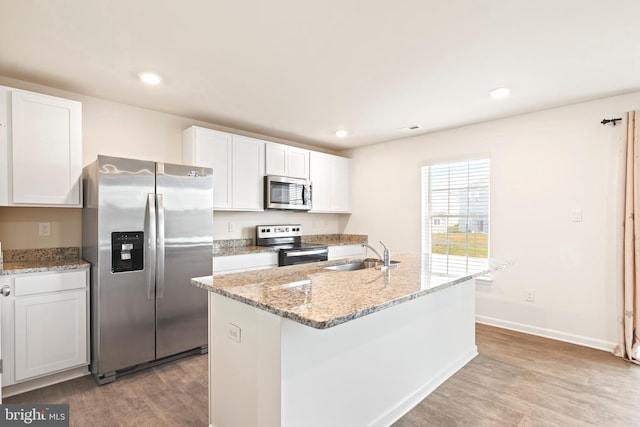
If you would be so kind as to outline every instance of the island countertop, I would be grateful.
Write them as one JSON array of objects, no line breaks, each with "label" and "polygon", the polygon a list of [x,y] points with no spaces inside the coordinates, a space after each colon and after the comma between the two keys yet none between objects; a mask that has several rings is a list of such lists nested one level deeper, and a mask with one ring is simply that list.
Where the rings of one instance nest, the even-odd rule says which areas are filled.
[{"label": "island countertop", "polygon": [[196,278],[192,279],[193,284],[215,293],[317,329],[326,329],[349,321],[466,281],[478,276],[489,273],[489,269],[462,276],[442,275],[428,272],[428,256],[412,253],[400,253],[392,256],[392,260],[399,262],[396,268],[382,271],[374,268],[351,271],[329,271],[325,268],[364,259],[360,257],[275,268],[271,269]]}]

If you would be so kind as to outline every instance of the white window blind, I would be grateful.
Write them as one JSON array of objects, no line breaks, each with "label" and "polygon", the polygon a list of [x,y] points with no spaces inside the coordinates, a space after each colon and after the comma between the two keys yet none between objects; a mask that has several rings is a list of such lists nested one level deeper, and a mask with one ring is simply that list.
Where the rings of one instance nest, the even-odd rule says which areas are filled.
[{"label": "white window blind", "polygon": [[430,165],[422,167],[422,200],[423,204],[422,239],[423,253],[429,253],[430,272],[457,275],[463,275],[488,268],[489,239],[490,159],[482,159]]}]

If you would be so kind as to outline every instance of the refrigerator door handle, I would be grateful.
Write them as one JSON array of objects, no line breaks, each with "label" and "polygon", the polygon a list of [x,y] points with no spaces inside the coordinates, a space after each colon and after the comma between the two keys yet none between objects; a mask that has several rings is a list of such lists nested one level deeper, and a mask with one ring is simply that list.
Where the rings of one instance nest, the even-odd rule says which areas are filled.
[{"label": "refrigerator door handle", "polygon": [[147,267],[147,287],[148,299],[150,300],[154,299],[154,295],[156,274],[156,202],[154,193],[149,193],[147,203],[147,213],[148,217],[147,224],[148,228],[147,233],[147,255],[145,260]]},{"label": "refrigerator door handle", "polygon": [[165,270],[165,212],[163,202],[163,194],[156,194],[157,206],[157,215],[158,219],[157,230],[157,251],[156,266],[157,288],[157,298],[163,298]]}]

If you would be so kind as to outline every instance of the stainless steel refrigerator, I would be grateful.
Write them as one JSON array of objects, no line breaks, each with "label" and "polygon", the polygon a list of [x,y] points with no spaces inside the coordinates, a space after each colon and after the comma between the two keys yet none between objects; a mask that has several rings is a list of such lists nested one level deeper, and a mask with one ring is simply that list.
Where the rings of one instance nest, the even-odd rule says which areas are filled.
[{"label": "stainless steel refrigerator", "polygon": [[99,385],[114,381],[116,376],[189,353],[207,351],[207,292],[190,284],[191,277],[212,275],[213,217],[213,180],[212,169],[103,156],[98,156],[97,160],[83,169],[84,202],[83,217],[83,258],[91,263],[91,370]]}]

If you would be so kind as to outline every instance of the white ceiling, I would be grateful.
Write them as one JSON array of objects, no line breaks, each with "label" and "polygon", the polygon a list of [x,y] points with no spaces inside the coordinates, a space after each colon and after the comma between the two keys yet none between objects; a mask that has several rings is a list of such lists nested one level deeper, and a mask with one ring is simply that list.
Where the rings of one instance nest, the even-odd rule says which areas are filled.
[{"label": "white ceiling", "polygon": [[[350,148],[606,96],[640,91],[640,0],[549,0],[398,0],[320,0],[245,0],[0,0],[0,75],[183,116],[270,136],[333,149]],[[161,74],[165,81],[158,87],[143,86],[137,79],[138,71],[153,70]],[[500,101],[491,100],[487,91],[500,86],[511,87],[512,96]],[[336,129],[347,128],[352,135],[340,140],[333,135]],[[422,127],[412,133],[400,129],[413,125]]]}]

